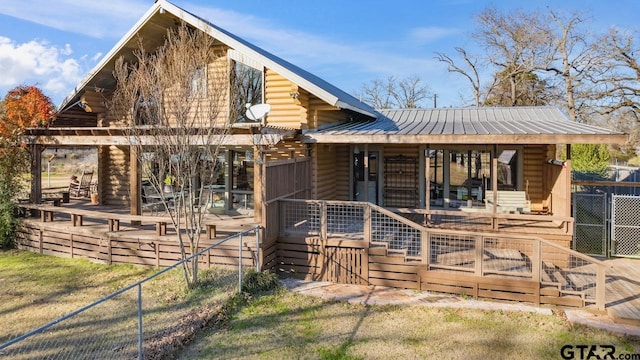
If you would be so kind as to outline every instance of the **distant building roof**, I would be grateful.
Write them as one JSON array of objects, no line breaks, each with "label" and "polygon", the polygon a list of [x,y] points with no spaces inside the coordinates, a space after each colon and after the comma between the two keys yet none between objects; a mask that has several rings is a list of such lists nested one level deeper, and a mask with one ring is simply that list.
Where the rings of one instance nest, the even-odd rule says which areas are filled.
[{"label": "distant building roof", "polygon": [[557,107],[479,107],[475,108],[409,109],[390,109],[378,110],[379,115],[377,119],[372,121],[356,121],[336,123],[325,127],[305,132],[305,142],[314,143],[404,143],[441,144],[463,143],[470,144],[543,144],[566,143],[619,143],[627,141],[627,137],[624,133],[570,121]]}]

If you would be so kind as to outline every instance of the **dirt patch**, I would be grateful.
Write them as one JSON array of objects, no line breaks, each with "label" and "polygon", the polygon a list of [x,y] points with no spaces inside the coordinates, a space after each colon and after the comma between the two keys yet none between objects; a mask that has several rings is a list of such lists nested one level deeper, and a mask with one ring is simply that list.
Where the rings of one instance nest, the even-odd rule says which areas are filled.
[{"label": "dirt patch", "polygon": [[157,333],[150,338],[145,340],[144,355],[144,359],[163,359],[172,358],[174,354],[192,341],[200,330],[214,327],[225,319],[223,305],[212,306],[208,305],[201,308],[193,310],[181,318],[179,322]]}]

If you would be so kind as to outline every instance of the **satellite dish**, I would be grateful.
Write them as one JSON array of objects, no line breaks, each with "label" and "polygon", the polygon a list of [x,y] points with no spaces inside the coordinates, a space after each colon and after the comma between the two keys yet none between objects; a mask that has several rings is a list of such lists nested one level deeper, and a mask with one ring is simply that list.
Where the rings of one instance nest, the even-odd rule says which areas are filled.
[{"label": "satellite dish", "polygon": [[248,106],[245,114],[248,119],[255,121],[259,120],[269,113],[270,109],[271,109],[271,105],[267,104],[255,104],[257,105]]}]

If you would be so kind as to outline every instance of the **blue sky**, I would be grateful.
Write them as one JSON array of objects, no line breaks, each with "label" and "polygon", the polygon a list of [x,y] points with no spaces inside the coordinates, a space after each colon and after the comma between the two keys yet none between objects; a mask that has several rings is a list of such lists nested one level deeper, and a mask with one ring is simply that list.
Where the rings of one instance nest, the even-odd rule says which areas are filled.
[{"label": "blue sky", "polygon": [[[501,0],[491,1],[469,0],[441,0],[347,1],[343,0],[301,1],[263,0],[172,0],[174,4],[200,16],[352,93],[360,89],[363,83],[377,78],[419,76],[438,96],[438,106],[459,106],[467,104],[462,98],[468,98],[467,86],[460,77],[446,72],[446,66],[434,59],[435,51],[454,55],[453,48],[459,46],[471,51],[475,49],[470,34],[475,26],[474,16],[489,5],[505,10],[545,11],[546,6],[565,14],[580,11],[585,14],[591,31],[604,32],[611,26],[640,31],[636,16],[640,11],[640,2],[633,0],[596,1],[592,0],[537,1]],[[57,105],[129,29],[152,4],[153,0],[120,0],[98,1],[74,0],[0,0],[0,96],[19,84],[38,84]]]}]

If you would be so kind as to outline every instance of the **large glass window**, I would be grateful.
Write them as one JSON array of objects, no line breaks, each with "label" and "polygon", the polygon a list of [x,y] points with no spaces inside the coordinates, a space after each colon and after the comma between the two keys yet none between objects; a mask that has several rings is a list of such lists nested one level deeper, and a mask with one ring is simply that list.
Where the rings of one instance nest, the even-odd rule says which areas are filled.
[{"label": "large glass window", "polygon": [[430,182],[429,186],[430,202],[430,206],[443,206],[444,192],[443,194],[444,184],[444,154],[443,156],[444,151],[440,149],[441,150],[428,150],[429,162],[429,176]]},{"label": "large glass window", "polygon": [[490,188],[491,164],[491,155],[489,151],[473,150],[465,151],[450,151],[449,178],[449,200],[452,207],[466,206],[470,204],[476,206],[483,205],[484,194],[486,189]]},{"label": "large glass window", "polygon": [[247,106],[259,104],[263,102],[263,73],[259,70],[236,61],[232,62],[231,91],[232,95],[231,102],[231,122],[244,121],[248,120],[244,118]]},{"label": "large glass window", "polygon": [[498,190],[517,190],[518,178],[518,158],[516,150],[502,150],[498,156],[498,175],[497,173]]}]

